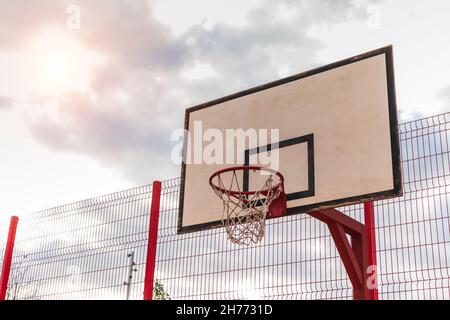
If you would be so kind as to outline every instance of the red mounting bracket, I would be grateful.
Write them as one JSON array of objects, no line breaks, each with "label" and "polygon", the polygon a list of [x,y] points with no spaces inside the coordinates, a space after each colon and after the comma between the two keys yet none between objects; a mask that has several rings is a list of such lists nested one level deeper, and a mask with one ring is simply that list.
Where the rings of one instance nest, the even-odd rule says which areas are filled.
[{"label": "red mounting bracket", "polygon": [[[367,285],[367,277],[368,279],[367,269],[369,265],[369,257],[367,249],[368,234],[365,225],[335,209],[326,209],[310,212],[308,212],[309,215],[327,224],[331,234],[351,282],[353,286],[353,298],[356,300],[368,300],[371,298],[369,289]],[[348,234],[351,238],[351,243],[347,237]]]}]

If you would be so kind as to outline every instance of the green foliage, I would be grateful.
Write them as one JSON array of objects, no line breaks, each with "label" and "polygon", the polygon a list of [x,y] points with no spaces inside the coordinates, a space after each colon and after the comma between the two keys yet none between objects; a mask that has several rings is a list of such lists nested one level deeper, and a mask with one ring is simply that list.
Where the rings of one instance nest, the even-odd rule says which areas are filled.
[{"label": "green foliage", "polygon": [[160,281],[156,279],[154,284],[153,291],[153,299],[156,300],[170,300],[170,298],[168,294],[165,290],[163,285]]}]

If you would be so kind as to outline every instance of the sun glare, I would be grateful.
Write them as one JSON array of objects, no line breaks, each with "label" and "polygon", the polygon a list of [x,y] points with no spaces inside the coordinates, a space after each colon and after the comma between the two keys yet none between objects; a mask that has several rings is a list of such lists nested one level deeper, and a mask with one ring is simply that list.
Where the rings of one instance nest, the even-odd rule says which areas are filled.
[{"label": "sun glare", "polygon": [[46,30],[38,35],[31,41],[28,52],[28,58],[32,75],[35,82],[34,89],[39,93],[47,95],[59,95],[69,91],[85,91],[89,89],[92,67],[96,65],[101,64],[104,60],[103,56],[86,48],[72,35],[68,32],[64,32],[56,30]]},{"label": "sun glare", "polygon": [[45,85],[50,88],[56,89],[58,91],[64,91],[64,89],[70,89],[71,85],[74,85],[76,80],[76,71],[71,64],[71,61],[62,55],[63,56],[57,56],[44,62],[42,66],[42,74],[44,81]]}]

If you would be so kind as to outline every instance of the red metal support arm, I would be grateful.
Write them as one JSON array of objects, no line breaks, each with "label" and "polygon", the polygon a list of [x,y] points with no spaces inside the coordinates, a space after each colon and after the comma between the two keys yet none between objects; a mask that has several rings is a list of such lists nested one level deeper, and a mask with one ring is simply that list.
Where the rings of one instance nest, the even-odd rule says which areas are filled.
[{"label": "red metal support arm", "polygon": [[[348,275],[353,286],[353,296],[355,300],[366,300],[370,299],[370,292],[366,284],[367,280],[367,268],[369,264],[367,250],[367,231],[365,225],[351,218],[337,210],[333,209],[326,209],[307,213],[311,216],[327,224]],[[352,238],[350,243],[347,237],[347,233]]]},{"label": "red metal support arm", "polygon": [[19,218],[15,216],[12,216],[10,222],[9,231],[4,255],[2,271],[0,281],[0,300],[5,300],[6,296],[11,267],[12,260],[15,240],[17,226]]},{"label": "red metal support arm", "polygon": [[149,230],[148,245],[146,263],[144,286],[144,300],[153,300],[153,292],[154,278],[156,259],[157,240],[158,228],[160,206],[161,188],[161,181],[154,181],[152,189],[152,197],[150,219]]}]

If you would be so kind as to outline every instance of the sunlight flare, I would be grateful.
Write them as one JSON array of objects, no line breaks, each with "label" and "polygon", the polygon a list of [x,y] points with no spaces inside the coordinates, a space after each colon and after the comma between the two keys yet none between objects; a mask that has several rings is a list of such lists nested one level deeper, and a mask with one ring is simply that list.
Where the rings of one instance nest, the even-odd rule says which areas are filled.
[{"label": "sunlight flare", "polygon": [[45,30],[34,37],[30,42],[28,50],[28,63],[31,76],[37,80],[34,89],[40,94],[57,96],[70,91],[88,91],[92,75],[92,68],[105,62],[104,56],[85,47],[75,36],[70,33],[59,30]]}]

